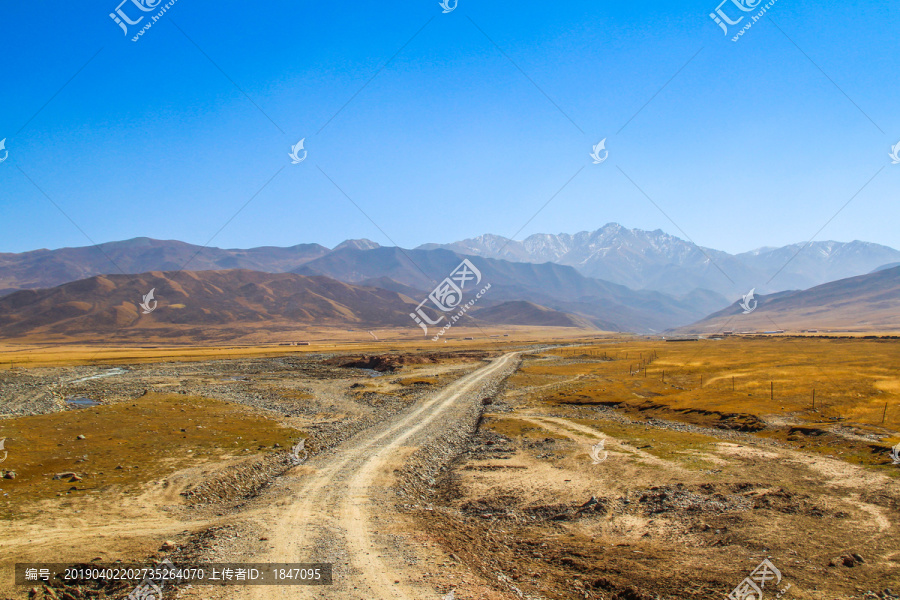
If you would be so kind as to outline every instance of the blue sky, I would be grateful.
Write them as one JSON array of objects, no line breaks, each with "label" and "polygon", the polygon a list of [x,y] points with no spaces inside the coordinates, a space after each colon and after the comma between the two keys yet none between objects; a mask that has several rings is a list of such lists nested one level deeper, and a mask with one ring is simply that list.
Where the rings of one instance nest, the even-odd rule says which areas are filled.
[{"label": "blue sky", "polygon": [[[317,242],[330,247],[347,238],[367,237],[385,245],[448,242],[488,232],[506,236],[519,235],[593,230],[608,222],[668,232],[730,253],[808,240],[828,222],[816,239],[865,240],[900,248],[897,201],[900,167],[887,155],[900,138],[897,86],[900,64],[894,35],[900,26],[900,7],[876,2],[841,3],[780,0],[735,44],[708,18],[718,2],[459,2],[457,9],[444,15],[436,0],[411,3],[271,2],[261,7],[230,1],[214,3],[180,0],[135,43],[109,17],[119,2],[115,0],[60,7],[4,3],[0,29],[6,50],[0,98],[0,132],[10,156],[0,166],[0,252],[73,246],[145,236],[232,248]],[[291,165],[287,153],[301,137],[309,154],[300,165]],[[593,165],[588,152],[605,137],[610,159]],[[141,14],[129,0],[122,9],[134,19]],[[741,15],[730,2],[722,10]]]}]

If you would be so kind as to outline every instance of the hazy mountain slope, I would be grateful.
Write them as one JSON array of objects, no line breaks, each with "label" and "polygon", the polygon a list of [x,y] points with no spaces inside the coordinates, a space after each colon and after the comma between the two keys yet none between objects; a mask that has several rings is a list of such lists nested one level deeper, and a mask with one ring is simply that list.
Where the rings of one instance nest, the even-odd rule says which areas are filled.
[{"label": "hazy mountain slope", "polygon": [[[888,247],[860,241],[845,243],[829,241],[806,244],[794,244],[780,248],[760,250],[736,255],[736,258],[748,266],[775,278],[770,285],[776,288],[803,289],[830,281],[834,281],[868,273],[885,264],[900,261],[900,252]],[[781,284],[782,277],[787,281]],[[775,275],[782,268],[782,273]]]},{"label": "hazy mountain slope", "polygon": [[157,240],[142,237],[129,240],[82,247],[32,251],[18,254],[6,253],[0,254],[0,294],[19,289],[45,288],[102,274],[141,273],[152,271],[175,271],[185,268],[192,271],[232,269],[239,268],[270,272],[287,272],[312,259],[324,255],[329,249],[317,244],[302,244],[286,248],[268,247],[229,250],[212,247],[204,247],[173,240]]},{"label": "hazy mountain slope", "polygon": [[[406,326],[412,324],[409,314],[414,306],[400,294],[383,289],[358,287],[323,277],[308,277],[292,274],[273,274],[244,270],[186,272],[155,272],[133,275],[102,275],[43,290],[23,290],[0,298],[0,336],[11,337],[29,334],[101,335],[144,330],[175,335],[187,332],[197,334],[206,326],[253,327],[263,324],[294,327],[298,325],[335,326],[359,325],[374,326]],[[154,288],[157,308],[149,314],[143,314],[139,306],[143,296]]]},{"label": "hazy mountain slope", "polygon": [[762,293],[808,287],[829,281],[866,273],[881,265],[900,260],[900,251],[880,245],[863,242],[815,242],[811,244],[796,244],[780,248],[766,248],[736,255],[702,247],[660,231],[631,230],[612,223],[592,232],[585,231],[575,234],[535,234],[520,242],[489,234],[440,246],[432,244],[420,247],[424,249],[444,248],[466,254],[522,262],[551,262],[574,267],[587,276],[606,280],[637,289],[653,289],[676,295],[689,293],[696,289],[708,289],[731,298],[755,288]]},{"label": "hazy mountain slope", "polygon": [[[576,268],[582,275],[638,289],[654,290],[678,297],[704,289],[732,299],[755,287],[761,294],[788,289],[803,289],[833,280],[863,274],[884,265],[900,263],[900,251],[868,242],[819,242],[761,249],[736,255],[698,246],[665,232],[628,229],[613,223],[594,231],[573,234],[535,234],[520,242],[489,234],[449,244],[427,244],[415,250],[446,249],[461,255],[500,259],[517,263],[552,263]],[[0,295],[18,289],[46,287],[105,273],[137,273],[155,270],[209,270],[241,268],[270,272],[290,272],[309,261],[326,255],[331,251],[317,244],[302,244],[288,248],[268,247],[237,249],[204,248],[181,242],[139,238],[92,247],[40,250],[18,254],[0,254]],[[333,251],[381,249],[378,244],[365,238],[343,241]],[[378,276],[363,271],[343,275],[343,280],[359,281]]]},{"label": "hazy mountain slope", "polygon": [[678,330],[682,333],[720,332],[725,329],[734,331],[797,330],[801,329],[871,331],[900,331],[900,266],[872,273],[828,283],[804,290],[757,297],[758,305],[754,311],[746,315],[737,303],[696,323]]},{"label": "hazy mountain slope", "polygon": [[[107,340],[146,336],[184,341],[223,339],[261,331],[295,330],[299,327],[405,327],[418,334],[419,328],[409,316],[419,301],[383,288],[355,286],[322,276],[309,277],[295,274],[273,274],[244,270],[188,272],[155,272],[133,275],[110,275],[98,276],[48,289],[19,291],[0,299],[0,336],[7,338],[28,336],[32,338],[101,336]],[[466,326],[498,324],[594,328],[584,319],[525,302],[514,302],[484,310],[482,318],[475,312],[461,324]],[[154,292],[153,310],[147,315],[139,305],[152,288]],[[431,318],[438,316],[434,310],[428,310]]]},{"label": "hazy mountain slope", "polygon": [[478,310],[474,315],[480,322],[491,324],[527,325],[540,326],[594,328],[593,324],[583,317],[550,309],[527,301],[510,301],[491,307]]},{"label": "hazy mountain slope", "polygon": [[894,268],[898,266],[900,266],[900,262],[894,262],[896,263],[891,263],[884,265],[881,266],[873,270],[872,272],[875,272],[889,269]]},{"label": "hazy mountain slope", "polygon": [[[492,283],[491,291],[482,299],[486,305],[511,300],[528,300],[554,309],[586,316],[599,328],[626,331],[657,331],[689,322],[724,304],[724,299],[713,294],[688,302],[654,291],[634,291],[620,285],[585,277],[572,268],[551,263],[536,264],[473,257],[473,262],[482,273],[484,283]],[[422,290],[420,300],[458,266],[463,257],[447,250],[404,250],[392,247],[366,251],[347,248],[332,253],[303,265],[296,272],[308,275],[324,275],[350,283],[369,281],[382,277],[409,287]]]}]

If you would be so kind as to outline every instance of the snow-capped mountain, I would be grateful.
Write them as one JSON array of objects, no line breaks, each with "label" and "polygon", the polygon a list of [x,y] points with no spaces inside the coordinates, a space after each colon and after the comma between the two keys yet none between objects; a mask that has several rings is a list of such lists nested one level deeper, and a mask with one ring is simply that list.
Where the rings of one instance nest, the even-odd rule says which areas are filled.
[{"label": "snow-capped mountain", "polygon": [[427,244],[422,249],[445,248],[459,253],[513,261],[537,263],[550,262],[574,267],[586,276],[603,279],[636,289],[651,289],[678,295],[706,288],[731,298],[754,287],[761,293],[807,288],[826,282],[870,272],[877,267],[900,260],[900,251],[881,245],[857,241],[845,243],[831,241],[795,244],[779,248],[762,248],[737,255],[699,246],[659,230],[653,231],[631,229],[612,223],[592,232],[586,231],[574,234],[535,234],[520,242],[489,234],[445,245]]}]

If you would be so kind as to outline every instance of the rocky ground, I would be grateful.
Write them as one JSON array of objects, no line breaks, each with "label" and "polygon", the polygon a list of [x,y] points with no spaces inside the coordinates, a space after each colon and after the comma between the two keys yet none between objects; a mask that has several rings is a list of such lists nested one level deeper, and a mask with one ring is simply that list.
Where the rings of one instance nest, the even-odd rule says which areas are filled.
[{"label": "rocky ground", "polygon": [[[726,596],[766,558],[781,571],[777,588],[766,587],[764,596],[816,600],[897,600],[900,589],[900,485],[891,472],[850,461],[850,449],[882,452],[883,436],[843,421],[812,429],[788,414],[734,415],[693,411],[687,420],[651,401],[636,408],[616,401],[584,402],[577,398],[589,361],[552,355],[524,356],[525,363],[558,366],[560,375],[518,375],[518,359],[488,373],[485,353],[446,355],[328,355],[283,359],[251,359],[132,366],[120,373],[114,366],[6,372],[0,377],[0,398],[14,397],[5,410],[15,415],[74,409],[63,400],[75,396],[113,403],[157,392],[213,397],[269,414],[306,435],[306,460],[298,467],[287,449],[230,461],[191,478],[161,505],[171,519],[167,543],[139,556],[144,561],[328,561],[334,563],[337,586],[312,589],[177,588],[167,595],[184,598],[278,598],[526,600],[693,600]],[[83,589],[69,589],[71,598],[104,597]],[[120,598],[123,589],[93,590]]]}]

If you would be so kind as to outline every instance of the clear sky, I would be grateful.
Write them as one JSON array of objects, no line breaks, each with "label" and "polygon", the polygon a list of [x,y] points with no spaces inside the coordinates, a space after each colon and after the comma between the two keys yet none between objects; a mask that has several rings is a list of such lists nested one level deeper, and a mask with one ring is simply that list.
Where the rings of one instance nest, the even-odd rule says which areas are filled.
[{"label": "clear sky", "polygon": [[[0,139],[6,138],[7,159],[0,164],[0,251],[15,252],[148,236],[227,248],[318,242],[331,248],[344,239],[366,237],[387,246],[451,241],[486,233],[516,236],[592,230],[612,221],[640,229],[660,229],[730,253],[808,240],[828,223],[816,239],[865,240],[900,248],[898,197],[900,170],[887,155],[900,140],[900,55],[896,43],[900,6],[894,3],[779,0],[736,43],[730,39],[766,2],[745,13],[729,0],[720,8],[731,19],[746,15],[726,36],[709,16],[718,0],[559,2],[462,1],[446,15],[435,0],[413,2],[206,2],[179,0],[134,43],[130,39],[166,2],[145,13],[129,0],[120,8],[131,20],[146,16],[125,35],[110,16],[120,0],[82,3],[2,3],[0,29],[5,56],[0,66]],[[590,148],[605,137],[609,158],[593,165]],[[287,154],[304,137],[307,159],[294,166]]]}]

